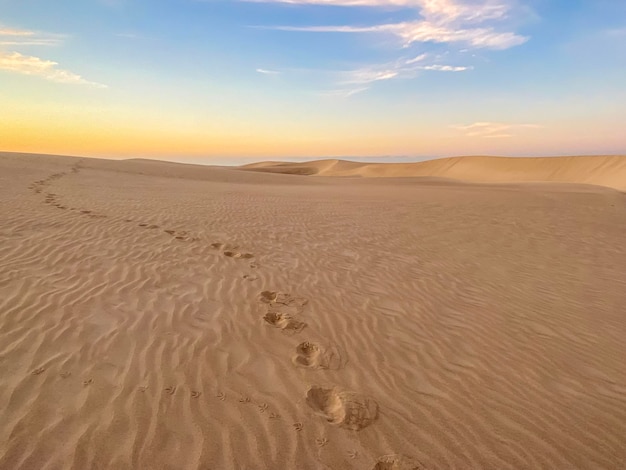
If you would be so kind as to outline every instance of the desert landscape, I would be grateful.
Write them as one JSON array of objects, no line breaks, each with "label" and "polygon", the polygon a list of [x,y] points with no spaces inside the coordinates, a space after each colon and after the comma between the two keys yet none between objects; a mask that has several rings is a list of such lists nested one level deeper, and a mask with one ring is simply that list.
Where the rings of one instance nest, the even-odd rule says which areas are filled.
[{"label": "desert landscape", "polygon": [[0,152],[0,469],[362,469],[626,469],[626,243],[626,156],[542,158],[463,157],[408,164],[370,164],[333,160],[299,163],[269,162],[238,167],[187,165],[145,160],[111,160]]}]

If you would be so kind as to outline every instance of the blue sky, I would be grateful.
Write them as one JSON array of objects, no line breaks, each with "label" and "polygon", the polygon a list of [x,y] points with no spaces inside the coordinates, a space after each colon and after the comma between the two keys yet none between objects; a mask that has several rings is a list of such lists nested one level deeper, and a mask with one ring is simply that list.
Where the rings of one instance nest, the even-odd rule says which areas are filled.
[{"label": "blue sky", "polygon": [[0,0],[0,139],[0,150],[29,151],[120,157],[182,158],[373,156],[439,156],[469,154],[538,155],[608,153],[626,153],[626,86],[626,2],[619,0],[316,0],[305,1],[133,0]]}]

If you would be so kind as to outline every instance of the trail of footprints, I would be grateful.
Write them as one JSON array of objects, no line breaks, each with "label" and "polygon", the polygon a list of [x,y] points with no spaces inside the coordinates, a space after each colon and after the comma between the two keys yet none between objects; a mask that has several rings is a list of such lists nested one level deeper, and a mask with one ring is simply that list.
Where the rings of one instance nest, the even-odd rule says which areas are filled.
[{"label": "trail of footprints", "polygon": [[[67,172],[57,172],[41,180],[37,180],[30,185],[29,189],[33,190],[36,194],[41,194],[46,190],[44,199],[44,203],[62,210],[76,211],[76,212],[91,218],[97,219],[100,218],[107,218],[106,215],[95,213],[90,210],[83,210],[73,207],[69,207],[61,202],[58,195],[52,192],[48,192],[49,187],[54,181],[64,177],[69,173]],[[75,174],[79,172],[81,168],[81,163],[80,161],[71,166],[69,172]]]},{"label": "trail of footprints", "polygon": [[[314,385],[307,391],[306,402],[316,415],[320,416],[330,423],[351,431],[359,431],[371,425],[377,420],[379,413],[378,403],[369,397],[350,391],[342,390],[338,387],[325,387]],[[291,335],[299,333],[308,325],[300,318],[308,302],[306,299],[295,297],[285,293],[270,291],[261,291],[258,301],[266,308],[263,320],[269,325]],[[334,345],[325,346],[314,342],[304,341],[296,346],[292,361],[295,366],[313,369],[342,369],[346,364],[345,355],[341,349]],[[425,468],[415,460],[405,456],[393,454],[378,458],[373,470],[421,470]],[[316,445],[321,449],[329,444],[328,437],[322,436],[315,439]],[[296,432],[301,432],[304,428],[303,422],[297,422],[292,425]],[[358,454],[355,450],[348,450],[349,459],[356,459]]]},{"label": "trail of footprints", "polygon": [[[62,210],[69,210],[94,219],[99,219],[106,218],[109,216],[87,209],[80,209],[73,207],[69,207],[61,202],[60,198],[56,193],[48,192],[50,185],[56,180],[68,175],[68,172],[57,172],[43,179],[34,182],[28,187],[36,194],[41,194],[45,191],[44,203]],[[236,251],[237,247],[214,242],[211,246],[216,249],[222,249],[224,256],[236,259],[249,260],[255,256],[250,253],[243,253]],[[195,242],[200,240],[200,238],[192,235],[189,231],[181,230],[164,229],[162,232],[170,236],[175,240],[182,242]],[[141,222],[137,224],[140,228],[148,230],[155,230],[160,228],[159,225]],[[69,168],[69,173],[76,174],[81,170],[81,160]],[[249,274],[244,276],[244,279],[251,281],[256,280],[258,277]],[[132,219],[128,218],[123,221],[130,224],[136,221]],[[249,267],[256,268],[257,264],[253,263]]]},{"label": "trail of footprints", "polygon": [[[313,412],[324,419],[329,423],[351,431],[358,431],[373,424],[378,418],[379,411],[377,401],[354,392],[342,390],[337,387],[325,387],[314,385],[309,388],[306,395],[306,403]],[[295,335],[302,332],[308,326],[302,319],[302,314],[308,303],[307,299],[292,296],[285,293],[266,290],[261,292],[258,299],[265,311],[263,319],[266,324],[288,335]],[[292,360],[293,366],[310,369],[338,370],[345,367],[347,361],[344,353],[337,345],[324,345],[308,341],[297,344]],[[397,453],[378,458],[372,470],[424,470],[422,464],[411,458]],[[210,245],[213,249],[221,251],[223,256],[236,260],[250,260],[254,258],[253,254],[239,251],[237,246],[216,242]],[[254,405],[260,413],[268,416],[272,420],[278,420],[282,416],[269,409],[269,404],[253,402],[250,397],[243,395],[237,401],[244,406]],[[59,172],[31,184],[29,188],[37,194],[41,194],[56,180],[66,176],[67,172]],[[183,230],[163,229],[164,233],[181,242],[195,242],[201,239]],[[46,192],[44,202],[62,210],[68,210],[67,206],[63,205],[55,193]],[[107,216],[89,210],[69,209],[91,218],[106,218]],[[177,385],[171,384],[163,388],[163,394],[174,397],[179,390]],[[315,439],[316,445],[321,449],[329,444],[328,438],[322,436]],[[137,225],[142,229],[151,230],[161,229],[158,225],[141,222]],[[225,402],[229,399],[224,392],[219,391],[214,395],[220,402]],[[291,424],[296,433],[303,431],[304,425],[301,421]],[[31,371],[32,376],[38,376],[46,372],[46,367],[40,367]],[[191,398],[199,399],[203,393],[198,390],[189,390]],[[85,378],[82,382],[83,387],[88,387],[94,384],[93,378]],[[59,376],[63,379],[67,379],[73,374],[68,371],[60,371]],[[71,173],[78,173],[81,167],[79,162],[70,168]],[[137,392],[144,393],[148,391],[148,384],[137,387]],[[247,274],[242,277],[249,281],[257,280],[258,276]],[[354,460],[359,454],[351,449],[347,455]],[[258,267],[257,263],[251,262],[249,266],[254,269]],[[125,219],[124,222],[133,223],[134,219]]]}]

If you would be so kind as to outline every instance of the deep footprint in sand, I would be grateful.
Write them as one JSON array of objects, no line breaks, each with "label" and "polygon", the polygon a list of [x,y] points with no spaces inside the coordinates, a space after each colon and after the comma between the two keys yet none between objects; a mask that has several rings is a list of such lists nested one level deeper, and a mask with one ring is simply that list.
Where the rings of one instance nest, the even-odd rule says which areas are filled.
[{"label": "deep footprint in sand", "polygon": [[308,302],[306,299],[292,297],[291,295],[283,293],[271,291],[264,291],[260,293],[259,300],[261,303],[266,304],[264,317],[265,322],[287,333],[292,334],[300,332],[306,327],[306,323],[299,320],[298,317]]},{"label": "deep footprint in sand", "polygon": [[254,255],[250,253],[244,253],[233,251],[228,250],[223,252],[224,255],[231,258],[238,259],[250,259],[254,257]]},{"label": "deep footprint in sand", "polygon": [[306,323],[302,322],[291,317],[290,315],[277,312],[270,311],[265,314],[263,318],[264,318],[265,322],[276,328],[280,329],[285,332],[290,333],[297,333],[301,331],[306,327]]},{"label": "deep footprint in sand", "polygon": [[378,459],[372,470],[425,470],[425,467],[416,460],[406,456],[398,454],[393,454],[380,457]]},{"label": "deep footprint in sand", "polygon": [[306,341],[296,346],[296,354],[292,358],[293,363],[299,367],[314,369],[324,369],[337,370],[341,368],[345,365],[345,356],[337,346],[324,346],[314,342]]},{"label": "deep footprint in sand", "polygon": [[326,388],[319,386],[313,386],[307,391],[306,402],[311,409],[317,414],[325,418],[329,423],[334,424],[347,429],[358,431],[372,424],[378,418],[378,405],[376,401],[361,395],[351,392],[341,391],[335,387],[331,388]]},{"label": "deep footprint in sand", "polygon": [[291,296],[290,294],[273,291],[264,291],[260,293],[259,301],[268,305],[268,308],[286,313],[295,314],[300,314],[308,303],[307,299]]}]

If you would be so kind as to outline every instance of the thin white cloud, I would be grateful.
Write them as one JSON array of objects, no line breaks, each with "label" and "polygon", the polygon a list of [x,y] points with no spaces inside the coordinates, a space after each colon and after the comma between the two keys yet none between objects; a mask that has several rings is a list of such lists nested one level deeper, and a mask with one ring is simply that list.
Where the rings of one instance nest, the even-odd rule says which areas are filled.
[{"label": "thin white cloud", "polygon": [[279,26],[271,29],[287,31],[330,33],[389,33],[402,39],[403,45],[408,46],[416,42],[427,43],[462,43],[477,48],[505,49],[520,45],[526,42],[529,38],[510,32],[498,32],[492,27],[462,29],[454,28],[448,25],[431,23],[427,21],[409,22],[368,26],[317,26],[303,27]]},{"label": "thin white cloud", "polygon": [[340,72],[340,84],[344,85],[361,84],[365,84],[380,81],[388,80],[397,77],[399,72],[398,70],[384,69],[377,70],[373,68],[365,68],[344,72]]},{"label": "thin white cloud", "polygon": [[338,72],[338,84],[342,86],[349,85],[366,84],[393,79],[403,79],[414,78],[422,71],[459,72],[468,71],[474,68],[470,66],[457,66],[441,64],[432,64],[424,65],[423,62],[429,57],[426,53],[411,59],[400,59],[396,61],[375,66],[366,67],[348,71]]},{"label": "thin white cloud", "polygon": [[34,32],[30,31],[11,28],[6,28],[0,27],[0,36],[31,36],[35,34]]},{"label": "thin white cloud", "polygon": [[[358,86],[395,79],[413,78],[424,72],[462,72],[472,70],[472,65],[456,65],[443,63],[445,55],[451,50],[461,49],[467,52],[474,49],[502,50],[518,46],[526,42],[529,38],[519,34],[508,27],[512,22],[508,19],[513,18],[518,22],[515,6],[518,0],[240,0],[261,3],[278,3],[294,5],[314,5],[330,7],[369,7],[383,11],[392,10],[408,10],[407,21],[391,22],[366,25],[354,24],[296,26],[292,25],[260,26],[268,29],[297,32],[387,35],[396,38],[404,50],[419,43],[423,52],[417,56],[400,58],[392,62],[341,72],[334,72],[336,86],[342,91],[346,87]],[[434,51],[442,47],[433,45],[448,45],[448,52],[434,56]],[[429,44],[433,49],[424,51]]]},{"label": "thin white cloud", "polygon": [[251,0],[257,2],[299,4],[312,4],[332,6],[364,6],[394,8],[415,8],[423,19],[413,21],[365,26],[344,25],[334,26],[307,26],[303,27],[279,26],[274,29],[289,31],[348,33],[387,33],[399,37],[405,46],[418,42],[451,43],[464,43],[475,48],[505,49],[523,44],[528,38],[509,31],[500,31],[495,28],[495,24],[509,17],[512,6],[509,0]]},{"label": "thin white cloud", "polygon": [[409,65],[412,64],[424,61],[428,56],[428,54],[424,54],[426,53],[422,54],[421,54],[411,59],[405,61],[405,64]]},{"label": "thin white cloud", "polygon": [[534,129],[541,128],[541,126],[534,124],[515,124],[491,122],[478,122],[468,125],[455,125],[450,127],[465,132],[466,137],[497,138],[504,138],[511,137],[515,134],[508,132],[515,129],[521,129],[525,128],[530,129]]},{"label": "thin white cloud", "polygon": [[277,75],[281,73],[278,71],[260,68],[257,68],[256,71],[257,72],[261,74],[270,75]]},{"label": "thin white cloud", "polygon": [[506,17],[510,9],[509,3],[504,0],[485,0],[481,1],[473,0],[246,0],[251,2],[262,3],[280,3],[300,5],[314,5],[356,7],[376,7],[390,9],[408,8],[419,9],[422,16],[440,20],[449,20],[461,18],[468,20],[500,19]]},{"label": "thin white cloud", "polygon": [[37,76],[53,82],[69,84],[86,85],[101,88],[106,88],[106,86],[98,83],[88,81],[79,75],[69,71],[58,68],[58,63],[52,61],[40,59],[39,57],[26,56],[16,52],[5,53],[0,51],[0,70],[3,70],[26,75]]},{"label": "thin white cloud", "polygon": [[59,34],[43,33],[34,31],[3,27],[0,26],[0,46],[59,46],[67,36]]},{"label": "thin white cloud", "polygon": [[326,91],[319,93],[320,96],[331,97],[348,98],[357,94],[367,91],[370,87],[360,87],[358,88],[354,88],[338,89]]},{"label": "thin white cloud", "polygon": [[462,66],[439,65],[430,65],[421,67],[422,70],[432,71],[453,72],[458,72],[472,70],[474,67]]}]

